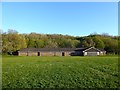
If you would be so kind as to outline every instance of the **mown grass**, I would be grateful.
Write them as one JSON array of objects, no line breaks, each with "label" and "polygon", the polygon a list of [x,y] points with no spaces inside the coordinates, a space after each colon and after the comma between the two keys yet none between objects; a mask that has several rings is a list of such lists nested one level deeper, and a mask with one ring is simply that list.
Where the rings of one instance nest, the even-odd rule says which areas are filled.
[{"label": "mown grass", "polygon": [[14,56],[3,56],[2,65],[2,87],[5,88],[117,88],[119,87],[118,74],[118,57],[116,56],[112,56],[92,57],[28,57],[20,56],[22,57]]}]

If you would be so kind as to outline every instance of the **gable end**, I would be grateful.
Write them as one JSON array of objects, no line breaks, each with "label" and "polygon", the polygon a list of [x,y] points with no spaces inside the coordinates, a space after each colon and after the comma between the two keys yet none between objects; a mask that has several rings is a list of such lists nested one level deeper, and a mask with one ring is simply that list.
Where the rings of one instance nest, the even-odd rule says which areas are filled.
[{"label": "gable end", "polygon": [[91,47],[87,49],[82,52],[100,52],[102,51],[94,47]]}]

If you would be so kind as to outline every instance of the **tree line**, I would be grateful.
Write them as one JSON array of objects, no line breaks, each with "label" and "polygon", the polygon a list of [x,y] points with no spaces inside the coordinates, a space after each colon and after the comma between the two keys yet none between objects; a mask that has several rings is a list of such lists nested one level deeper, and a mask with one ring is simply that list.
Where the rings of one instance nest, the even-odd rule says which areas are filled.
[{"label": "tree line", "polygon": [[101,34],[92,34],[87,36],[79,37],[71,36],[67,35],[55,34],[40,34],[36,33],[24,34],[19,34],[17,31],[9,29],[8,32],[6,32],[2,33],[2,53],[7,53],[12,54],[14,52],[23,48],[84,48],[93,46],[99,49],[103,49],[107,51],[107,53],[116,54],[118,54],[120,52],[118,48],[119,48],[118,46],[120,43],[120,36],[112,36],[105,34],[99,35]]}]

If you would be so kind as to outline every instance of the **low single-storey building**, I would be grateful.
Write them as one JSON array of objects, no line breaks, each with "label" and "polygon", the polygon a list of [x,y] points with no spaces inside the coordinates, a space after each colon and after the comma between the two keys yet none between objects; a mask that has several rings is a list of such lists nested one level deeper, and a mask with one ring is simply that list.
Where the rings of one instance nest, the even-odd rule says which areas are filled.
[{"label": "low single-storey building", "polygon": [[94,47],[90,47],[88,48],[25,48],[18,51],[18,56],[90,56],[105,55],[106,53],[106,51],[101,49],[98,49]]}]

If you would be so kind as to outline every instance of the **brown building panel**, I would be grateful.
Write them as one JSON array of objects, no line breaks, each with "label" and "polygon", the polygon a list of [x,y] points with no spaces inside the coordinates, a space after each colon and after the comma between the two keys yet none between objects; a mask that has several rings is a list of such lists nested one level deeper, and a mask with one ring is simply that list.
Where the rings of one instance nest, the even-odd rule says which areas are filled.
[{"label": "brown building panel", "polygon": [[28,55],[26,56],[37,56],[37,52],[28,52]]},{"label": "brown building panel", "polygon": [[25,52],[19,52],[18,55],[21,56],[27,56],[27,53]]}]

